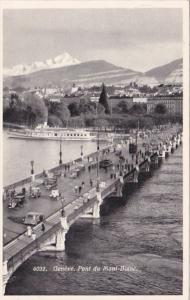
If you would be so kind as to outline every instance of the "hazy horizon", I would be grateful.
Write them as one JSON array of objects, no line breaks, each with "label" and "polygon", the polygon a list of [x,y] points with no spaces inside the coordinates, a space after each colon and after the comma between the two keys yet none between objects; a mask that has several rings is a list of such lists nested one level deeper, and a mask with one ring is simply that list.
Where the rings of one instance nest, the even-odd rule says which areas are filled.
[{"label": "hazy horizon", "polygon": [[61,9],[60,10],[54,9],[6,10],[3,11],[3,65],[6,69],[19,64],[29,64],[35,61],[40,61],[52,58],[64,52],[68,52],[72,57],[76,58],[82,62],[93,60],[102,59],[119,66],[143,72],[155,67],[160,66],[182,57],[182,9],[176,8],[139,8],[137,9]]}]

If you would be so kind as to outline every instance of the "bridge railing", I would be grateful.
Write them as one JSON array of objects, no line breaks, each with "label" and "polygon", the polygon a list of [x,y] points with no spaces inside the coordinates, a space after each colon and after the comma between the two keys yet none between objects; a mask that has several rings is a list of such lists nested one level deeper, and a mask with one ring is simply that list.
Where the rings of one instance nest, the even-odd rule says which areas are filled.
[{"label": "bridge railing", "polygon": [[114,182],[110,183],[106,188],[101,191],[101,196],[104,197],[110,192],[108,191],[111,191],[114,187],[115,189],[119,180],[119,179],[118,177],[115,181],[114,179]]},{"label": "bridge railing", "polygon": [[[8,261],[7,265],[8,269],[13,268],[14,268],[14,266],[18,264],[22,261],[23,262],[27,256],[31,253],[36,251],[40,248],[40,244],[41,244],[45,241],[53,234],[59,229],[60,225],[60,220],[59,222],[53,225],[53,226],[38,237],[35,238],[37,239],[31,240],[31,236],[30,239],[30,243],[26,245],[20,250],[11,257]],[[21,240],[18,242],[22,242]],[[23,242],[24,244],[24,241]],[[6,257],[5,258],[6,260]]]},{"label": "bridge railing", "polygon": [[[31,176],[28,177],[23,179],[16,182],[15,183],[4,186],[4,190],[8,190],[17,188],[18,187],[22,186],[26,184],[31,183]],[[48,172],[54,172],[59,170],[64,169],[65,165],[70,164],[71,166],[76,163],[81,162],[81,157],[78,158],[72,161],[70,161],[54,167],[50,169],[48,169]],[[89,154],[90,155],[85,155],[84,158],[91,157],[93,157],[97,155],[97,151],[94,152]],[[41,178],[43,176],[43,172],[39,172],[41,173],[35,174],[35,178]],[[106,145],[107,146],[101,147],[103,148],[99,151],[101,152],[105,149],[107,149],[110,147]]]},{"label": "bridge railing", "polygon": [[68,223],[72,222],[74,220],[78,217],[79,214],[84,213],[85,210],[89,208],[89,206],[95,202],[97,200],[97,196],[95,196],[92,198],[87,202],[82,205],[76,209],[74,209],[74,210],[67,218]]}]

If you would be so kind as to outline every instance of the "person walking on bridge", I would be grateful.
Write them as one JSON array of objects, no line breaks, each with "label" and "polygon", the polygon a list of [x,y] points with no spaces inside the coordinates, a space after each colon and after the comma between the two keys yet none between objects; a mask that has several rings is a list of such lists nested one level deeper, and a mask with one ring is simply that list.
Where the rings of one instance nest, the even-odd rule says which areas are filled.
[{"label": "person walking on bridge", "polygon": [[79,189],[79,194],[81,194],[82,186],[79,186],[78,191]]},{"label": "person walking on bridge", "polygon": [[78,186],[76,184],[74,188],[75,190],[76,195],[78,191]]},{"label": "person walking on bridge", "polygon": [[91,189],[93,186],[93,182],[91,178],[90,179],[90,183]]},{"label": "person walking on bridge", "polygon": [[43,222],[41,226],[41,230],[44,234],[45,228],[45,224]]}]

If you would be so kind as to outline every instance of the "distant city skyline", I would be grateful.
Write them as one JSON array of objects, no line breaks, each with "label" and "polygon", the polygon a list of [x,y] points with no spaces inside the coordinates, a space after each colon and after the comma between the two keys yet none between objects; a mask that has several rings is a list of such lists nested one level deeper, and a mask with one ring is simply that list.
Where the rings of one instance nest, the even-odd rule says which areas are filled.
[{"label": "distant city skyline", "polygon": [[171,61],[182,57],[182,9],[176,8],[140,8],[136,9],[58,9],[15,10],[4,10],[3,15],[3,65],[6,69],[19,64],[27,64],[52,58],[64,52],[68,52],[72,56],[82,62],[97,59],[103,59],[116,65],[144,72],[157,66],[163,65]]}]

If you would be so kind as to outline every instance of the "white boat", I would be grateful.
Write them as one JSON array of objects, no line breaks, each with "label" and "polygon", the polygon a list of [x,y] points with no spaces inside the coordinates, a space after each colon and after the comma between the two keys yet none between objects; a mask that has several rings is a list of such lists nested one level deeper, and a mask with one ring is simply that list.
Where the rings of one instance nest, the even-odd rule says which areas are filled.
[{"label": "white boat", "polygon": [[24,139],[37,140],[65,140],[91,140],[96,139],[96,134],[94,133],[89,132],[82,129],[75,129],[55,128],[36,128],[34,129],[16,130],[12,130],[8,132],[9,139],[10,138]]},{"label": "white boat", "polygon": [[34,129],[11,129],[8,133],[9,138],[23,139],[38,140],[59,140],[57,141],[72,140],[76,141],[78,140],[91,141],[98,140],[113,142],[114,139],[120,139],[125,137],[129,135],[126,135],[116,134],[112,132],[104,132],[90,131],[86,129],[82,128],[67,128],[53,127],[49,127],[46,122],[44,124],[40,125],[39,125]]},{"label": "white boat", "polygon": [[67,128],[53,127],[49,127],[46,122],[43,124],[38,125],[35,129],[29,129],[29,128],[18,130],[20,129],[11,129],[8,133],[9,138],[23,139],[38,140],[68,140],[91,140],[96,139],[96,133],[93,133],[88,131],[84,129]]}]

